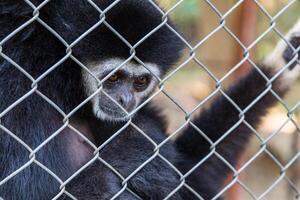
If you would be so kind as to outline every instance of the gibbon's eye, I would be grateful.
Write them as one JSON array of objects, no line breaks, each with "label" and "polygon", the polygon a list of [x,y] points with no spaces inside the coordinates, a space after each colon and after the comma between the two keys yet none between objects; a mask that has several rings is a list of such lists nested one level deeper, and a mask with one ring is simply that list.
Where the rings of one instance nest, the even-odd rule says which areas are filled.
[{"label": "gibbon's eye", "polygon": [[134,86],[137,90],[141,90],[146,88],[148,86],[149,82],[149,77],[147,76],[137,76],[139,77],[135,78],[134,82]]},{"label": "gibbon's eye", "polygon": [[111,75],[108,79],[108,81],[114,83],[112,82],[117,82],[119,79],[120,77],[116,74]]}]

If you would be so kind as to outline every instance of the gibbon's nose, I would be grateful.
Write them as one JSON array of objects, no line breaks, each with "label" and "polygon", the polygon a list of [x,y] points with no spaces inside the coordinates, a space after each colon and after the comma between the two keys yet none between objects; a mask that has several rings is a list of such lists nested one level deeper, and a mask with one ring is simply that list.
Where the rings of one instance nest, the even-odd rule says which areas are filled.
[{"label": "gibbon's nose", "polygon": [[123,108],[127,110],[125,111],[132,111],[130,110],[134,109],[135,104],[135,100],[133,95],[129,92],[125,92],[127,93],[124,93],[118,97],[118,101]]}]

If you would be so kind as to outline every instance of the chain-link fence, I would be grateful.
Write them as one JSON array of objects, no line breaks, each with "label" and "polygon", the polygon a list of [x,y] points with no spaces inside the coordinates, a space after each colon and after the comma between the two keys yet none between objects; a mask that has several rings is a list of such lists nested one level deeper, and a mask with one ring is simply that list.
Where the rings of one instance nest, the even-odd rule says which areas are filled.
[{"label": "chain-link fence", "polygon": [[[268,27],[249,44],[245,45],[238,35],[229,27],[227,21],[233,13],[248,1],[244,0],[235,1],[229,9],[223,12],[219,10],[216,1],[203,1],[207,8],[217,16],[218,25],[193,45],[180,33],[169,24],[169,16],[187,1],[181,0],[171,3],[164,11],[156,2],[149,0],[150,4],[161,14],[161,23],[154,28],[136,42],[132,44],[110,24],[106,17],[115,6],[119,4],[120,0],[115,1],[103,9],[99,7],[96,1],[86,0],[84,4],[88,4],[99,14],[99,20],[91,27],[71,40],[65,38],[41,17],[43,13],[43,8],[50,4],[56,3],[65,6],[56,1],[46,0],[38,4],[34,3],[29,0],[24,0],[25,4],[31,12],[32,16],[25,19],[12,30],[1,35],[0,48],[1,63],[0,68],[0,89],[7,87],[1,78],[17,72],[23,75],[21,79],[19,74],[10,86],[15,90],[24,78],[30,82],[30,89],[14,97],[5,90],[0,91],[1,97],[5,95],[11,98],[8,106],[0,107],[0,137],[2,141],[8,140],[0,145],[0,165],[0,188],[13,188],[14,184],[34,185],[24,171],[33,166],[43,171],[52,183],[58,184],[58,191],[52,199],[58,199],[64,196],[73,199],[82,199],[68,190],[68,184],[75,180],[96,162],[100,162],[104,167],[99,173],[99,179],[105,173],[113,173],[120,183],[118,189],[109,197],[103,195],[103,199],[121,199],[124,193],[130,193],[133,197],[123,199],[172,199],[184,188],[196,199],[204,199],[201,194],[186,181],[199,167],[213,156],[217,157],[221,161],[221,165],[226,165],[230,172],[222,176],[228,177],[224,184],[211,199],[217,199],[223,196],[229,199],[242,198],[238,192],[246,193],[248,199],[268,199],[268,194],[279,187],[291,193],[290,199],[300,199],[300,189],[296,174],[299,176],[299,139],[299,126],[295,115],[300,104],[298,102],[290,106],[272,88],[272,82],[290,66],[282,66],[281,72],[269,78],[262,94],[258,95],[249,105],[242,109],[229,96],[223,86],[228,79],[246,63],[249,68],[259,68],[252,59],[251,52],[269,33],[275,34],[278,39],[288,42],[277,26],[277,20],[293,6],[299,6],[300,2],[296,0],[287,1],[284,6],[277,10],[275,14],[270,14],[260,1],[251,1],[268,21]],[[112,128],[105,141],[98,146],[79,128],[72,121],[72,117],[79,113],[83,107],[89,104],[100,92],[125,111],[129,116],[133,116],[150,102],[154,101],[159,95],[163,95],[167,102],[176,106],[184,116],[183,121],[175,125],[171,133],[166,138],[159,140],[151,137],[151,133],[145,132],[143,127],[131,118],[116,131]],[[152,95],[131,112],[127,112],[116,100],[103,90],[102,85],[109,77],[132,61],[143,66],[155,76],[158,81],[158,86]],[[86,64],[76,57],[73,49],[78,47],[80,42],[100,26],[105,26],[113,37],[117,37],[124,44],[128,47],[128,57],[112,71],[102,79],[96,76]],[[6,52],[7,46],[18,35],[23,34],[25,29],[28,33],[32,24],[38,24],[64,46],[65,54],[53,63],[42,74],[30,74],[22,65],[32,58],[23,58],[21,50],[16,47],[14,56],[20,58],[17,63],[10,55],[11,51]],[[61,81],[50,76],[53,72],[63,66],[68,59],[77,64],[79,70],[93,77],[97,83],[97,89],[80,103],[67,112],[62,108],[60,103],[54,101],[43,92],[43,80],[49,78],[54,82]],[[31,129],[23,126],[22,131],[27,132],[27,138],[21,138],[13,129],[7,126],[4,118],[33,96],[40,99],[63,118],[54,132],[49,136],[41,136],[43,142],[38,144],[30,142]],[[185,47],[185,57],[164,77],[159,77],[154,73],[152,68],[136,54],[136,49],[162,27],[166,27]],[[39,153],[45,149],[51,152],[55,145],[51,146],[52,142],[66,129],[70,130],[93,151],[92,155],[89,160],[78,167],[72,175],[63,178],[47,164],[47,158],[40,158]],[[213,89],[204,97],[189,111],[169,93],[165,85],[192,62],[199,68],[213,83]],[[192,126],[199,131],[199,135],[207,140],[209,144],[209,150],[203,158],[194,162],[194,166],[183,172],[176,167],[161,150],[166,144],[172,142],[186,126]],[[137,159],[136,167],[125,175],[111,163],[106,160],[102,152],[109,152],[110,144],[122,136],[128,127],[133,129],[151,144],[152,152],[142,159]],[[223,96],[236,110],[239,118],[235,124],[224,132],[223,136],[215,141],[210,140],[208,134],[199,130],[193,122],[194,114],[219,95]],[[216,76],[208,65],[201,61],[198,56],[198,49],[220,32],[221,30],[239,46],[242,55],[239,61],[220,77]],[[154,197],[142,197],[143,191],[133,190],[130,181],[156,159],[160,159],[160,164],[174,173],[179,177],[173,189],[165,196],[156,198],[155,191],[159,186],[148,186],[155,188],[152,192]],[[272,133],[265,137],[255,128],[247,122],[246,113],[269,92],[272,93],[277,102],[282,105],[288,117]],[[234,166],[216,151],[219,144],[233,131],[242,124],[252,130],[254,136],[259,142],[257,151],[242,160],[238,166]],[[243,172],[263,155],[265,155],[276,165],[278,174],[274,177],[271,184],[254,192],[247,186]],[[270,150],[269,142],[279,134],[286,125],[291,123],[294,128],[294,136],[293,155],[284,163]],[[23,11],[15,1],[4,1],[0,7],[8,9],[0,11],[0,16],[7,18],[19,9],[21,17]],[[27,116],[33,113],[19,112],[12,124],[31,119],[25,123],[41,123],[41,121]],[[25,176],[22,182],[14,182],[15,178]],[[21,158],[27,162],[21,162],[17,157],[25,155],[29,157]],[[122,155],[127,148],[114,152]],[[104,178],[104,182],[116,182],[118,181]],[[82,186],[82,191],[86,190],[87,196],[90,190]],[[259,181],[255,182],[256,177],[252,177],[256,185],[260,187]],[[7,64],[14,72],[6,71]],[[73,153],[75,157],[80,156],[75,149]],[[32,112],[38,112],[39,108],[32,108]],[[48,120],[61,120],[59,119],[48,119],[46,114],[42,115]],[[90,199],[94,199],[94,193],[90,192]],[[31,176],[40,176],[31,171]],[[19,155],[19,150],[27,153]],[[3,154],[11,154],[10,159]],[[42,190],[37,192],[47,193],[47,190]],[[13,149],[12,145],[16,145],[18,150]],[[0,199],[5,198],[0,192]],[[287,172],[293,168],[294,173]],[[15,193],[19,189],[11,189]],[[6,25],[0,23],[0,28]],[[96,175],[92,173],[91,180]],[[100,190],[105,193],[104,187]],[[88,173],[85,178],[90,178]],[[145,184],[142,179],[140,184]],[[211,182],[207,180],[207,186]],[[37,186],[37,190],[43,187]],[[128,142],[132,139],[127,137]],[[85,16],[81,16],[83,21]],[[284,181],[285,186],[281,186]],[[108,188],[108,193],[112,192]],[[5,194],[10,194],[7,190]],[[47,49],[38,49],[42,51]]]}]

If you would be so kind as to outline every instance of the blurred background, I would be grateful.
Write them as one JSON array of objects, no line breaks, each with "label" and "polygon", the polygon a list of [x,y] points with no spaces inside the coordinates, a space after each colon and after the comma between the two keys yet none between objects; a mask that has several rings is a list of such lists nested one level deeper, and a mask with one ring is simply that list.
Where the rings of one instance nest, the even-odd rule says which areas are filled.
[{"label": "blurred background", "polygon": [[[270,52],[280,37],[273,31],[268,31],[270,27],[270,17],[275,16],[281,12],[276,21],[276,27],[283,35],[295,23],[300,16],[300,1],[276,0],[259,0],[257,5],[254,0],[245,0],[241,4],[236,0],[213,0],[209,1],[195,0],[184,0],[175,9],[171,9],[179,0],[160,0],[159,2],[166,11],[170,11],[169,16],[175,23],[187,42],[193,47],[197,46],[194,51],[196,57],[218,80],[225,75],[242,60],[244,51],[235,39],[223,28],[219,29],[206,40],[202,42],[209,34],[220,26],[221,19],[219,15],[226,15],[225,20],[226,26],[242,43],[246,48],[250,47],[250,58],[254,61],[258,61]],[[263,199],[274,199],[278,200],[293,199],[300,194],[300,157],[300,133],[296,126],[300,123],[300,111],[296,111],[290,121],[286,112],[300,101],[300,81],[297,82],[284,100],[284,105],[280,104],[271,110],[261,126],[257,131],[264,140],[268,139],[267,150],[259,153],[261,142],[258,137],[253,134],[252,142],[242,158],[239,167],[241,167],[254,156],[256,157],[243,171],[239,178],[243,185],[237,183],[226,192],[226,199],[235,200],[245,200],[259,198],[265,191],[269,191]],[[164,91],[180,105],[182,109],[163,94],[156,97],[165,109],[171,123],[168,131],[173,132],[184,123],[185,112],[190,112],[203,100],[216,89],[216,81],[198,64],[192,60],[181,67],[166,83]],[[252,66],[245,62],[233,73],[226,77],[222,85],[226,87],[250,70]],[[183,58],[176,67],[185,62],[190,56],[190,49],[186,48]],[[286,175],[281,173],[284,166],[288,166]]]}]

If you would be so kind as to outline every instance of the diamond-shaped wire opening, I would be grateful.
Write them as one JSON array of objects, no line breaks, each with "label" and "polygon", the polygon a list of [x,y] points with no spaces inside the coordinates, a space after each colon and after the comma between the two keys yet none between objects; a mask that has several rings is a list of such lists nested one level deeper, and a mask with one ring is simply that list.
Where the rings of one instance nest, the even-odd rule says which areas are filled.
[{"label": "diamond-shaped wire opening", "polygon": [[[141,136],[152,143],[154,148],[153,155],[148,158],[137,168],[128,177],[122,177],[114,168],[98,155],[102,151],[106,148],[109,148],[109,144],[117,138],[122,131],[118,131],[109,138],[107,142],[99,147],[95,147],[83,134],[69,123],[69,119],[98,93],[102,92],[100,87],[96,92],[86,99],[80,104],[66,113],[41,91],[39,90],[39,86],[47,78],[51,78],[51,73],[57,69],[69,59],[73,60],[84,70],[91,74],[86,66],[73,55],[72,48],[76,48],[77,44],[96,29],[99,25],[104,25],[123,42],[128,46],[131,56],[124,63],[128,62],[132,59],[147,67],[135,54],[135,49],[149,37],[162,27],[166,26],[182,40],[190,50],[190,55],[189,59],[196,61],[200,66],[209,72],[211,71],[201,64],[195,55],[195,50],[214,35],[214,34],[223,28],[245,51],[244,58],[241,62],[235,65],[231,71],[230,71],[219,80],[215,79],[217,86],[217,91],[234,106],[239,114],[240,120],[228,130],[226,131],[224,136],[214,143],[208,141],[213,148],[211,155],[217,157],[223,164],[227,165],[234,174],[234,179],[227,184],[214,199],[220,196],[234,184],[239,184],[251,194],[251,192],[238,178],[239,173],[223,156],[219,154],[217,148],[226,137],[230,135],[230,132],[243,123],[251,129],[251,125],[243,117],[267,92],[271,91],[274,96],[286,107],[285,103],[271,87],[266,87],[265,91],[243,110],[230,98],[222,88],[224,80],[228,78],[245,61],[252,63],[247,54],[269,31],[273,30],[282,38],[281,32],[277,30],[275,24],[276,20],[294,1],[289,2],[285,7],[278,11],[272,18],[259,2],[255,3],[270,20],[271,26],[254,41],[249,47],[245,48],[240,42],[234,33],[227,27],[226,23],[227,17],[244,1],[238,1],[228,8],[220,12],[213,2],[205,1],[219,17],[220,23],[215,30],[211,32],[194,47],[190,46],[172,27],[167,24],[167,16],[183,2],[179,1],[162,15],[162,23],[156,27],[135,44],[130,44],[111,26],[105,20],[105,15],[120,1],[116,1],[103,11],[92,1],[88,1],[93,8],[99,12],[100,20],[85,32],[79,33],[70,45],[53,29],[47,23],[43,21],[41,13],[51,1],[44,1],[36,8],[30,1],[26,0],[26,3],[33,8],[33,18],[28,21],[9,35],[0,42],[1,52],[1,57],[13,65],[32,82],[32,89],[17,100],[0,113],[0,120],[4,119],[7,114],[32,95],[37,95],[50,105],[62,116],[62,120],[63,125],[59,128],[41,144],[32,149],[13,133],[4,127],[1,121],[0,127],[2,131],[9,135],[26,148],[30,153],[31,160],[13,174],[8,179],[12,178],[24,169],[34,163],[55,179],[61,184],[60,192],[56,196],[57,198],[64,194],[73,199],[77,199],[65,190],[65,185],[75,177],[83,170],[93,164],[97,160],[104,164],[122,180],[122,189],[112,198],[117,198],[126,190],[133,193],[126,183],[139,174],[138,173],[149,165],[153,159],[160,159],[171,168],[180,178],[180,182],[174,190],[167,195],[165,199],[170,198],[179,190],[183,188],[187,189],[198,198],[203,199],[185,181],[187,174],[183,175],[158,151],[174,136],[184,128],[186,124],[193,124],[190,121],[190,116],[197,108],[202,106],[202,102],[191,113],[187,113],[186,122],[181,126],[169,137],[157,144],[151,138],[149,133],[144,133],[134,122],[130,121],[123,127],[131,126],[139,132]],[[37,22],[44,27],[66,47],[66,54],[58,61],[54,63],[44,72],[33,78],[19,65],[10,58],[5,55],[5,43],[9,41],[17,32],[21,32],[23,28]],[[38,161],[35,154],[47,147],[47,144],[53,141],[66,127],[72,129],[77,135],[83,139],[95,150],[93,158],[83,166],[67,180],[64,183],[55,173]],[[286,166],[282,166],[276,157],[266,148],[268,141],[278,133],[275,133],[268,138],[262,141],[262,152],[267,154],[280,168],[280,176],[258,197],[251,195],[252,197],[260,199],[264,197],[276,187],[282,180],[286,179],[291,185],[290,180],[285,174],[288,167],[294,163],[294,160],[299,159],[297,153]],[[181,108],[180,104],[175,102],[172,97],[165,92],[163,88],[164,84],[169,78],[173,76],[172,71],[167,77],[161,81],[160,90],[133,112],[135,112],[141,108],[160,92],[162,92],[176,104]],[[269,86],[278,77],[276,76],[268,80]],[[206,100],[215,95],[214,91]],[[294,110],[287,109],[290,115]],[[159,9],[154,2],[150,1],[154,6]],[[216,77],[209,73],[212,78]],[[200,134],[206,135],[199,130]],[[122,67],[122,63],[121,65],[115,71]],[[180,65],[176,70],[180,70]],[[105,80],[95,80],[101,82]],[[211,156],[207,155],[207,160]],[[299,197],[299,191],[296,190]],[[292,118],[288,119],[293,121]]]}]

